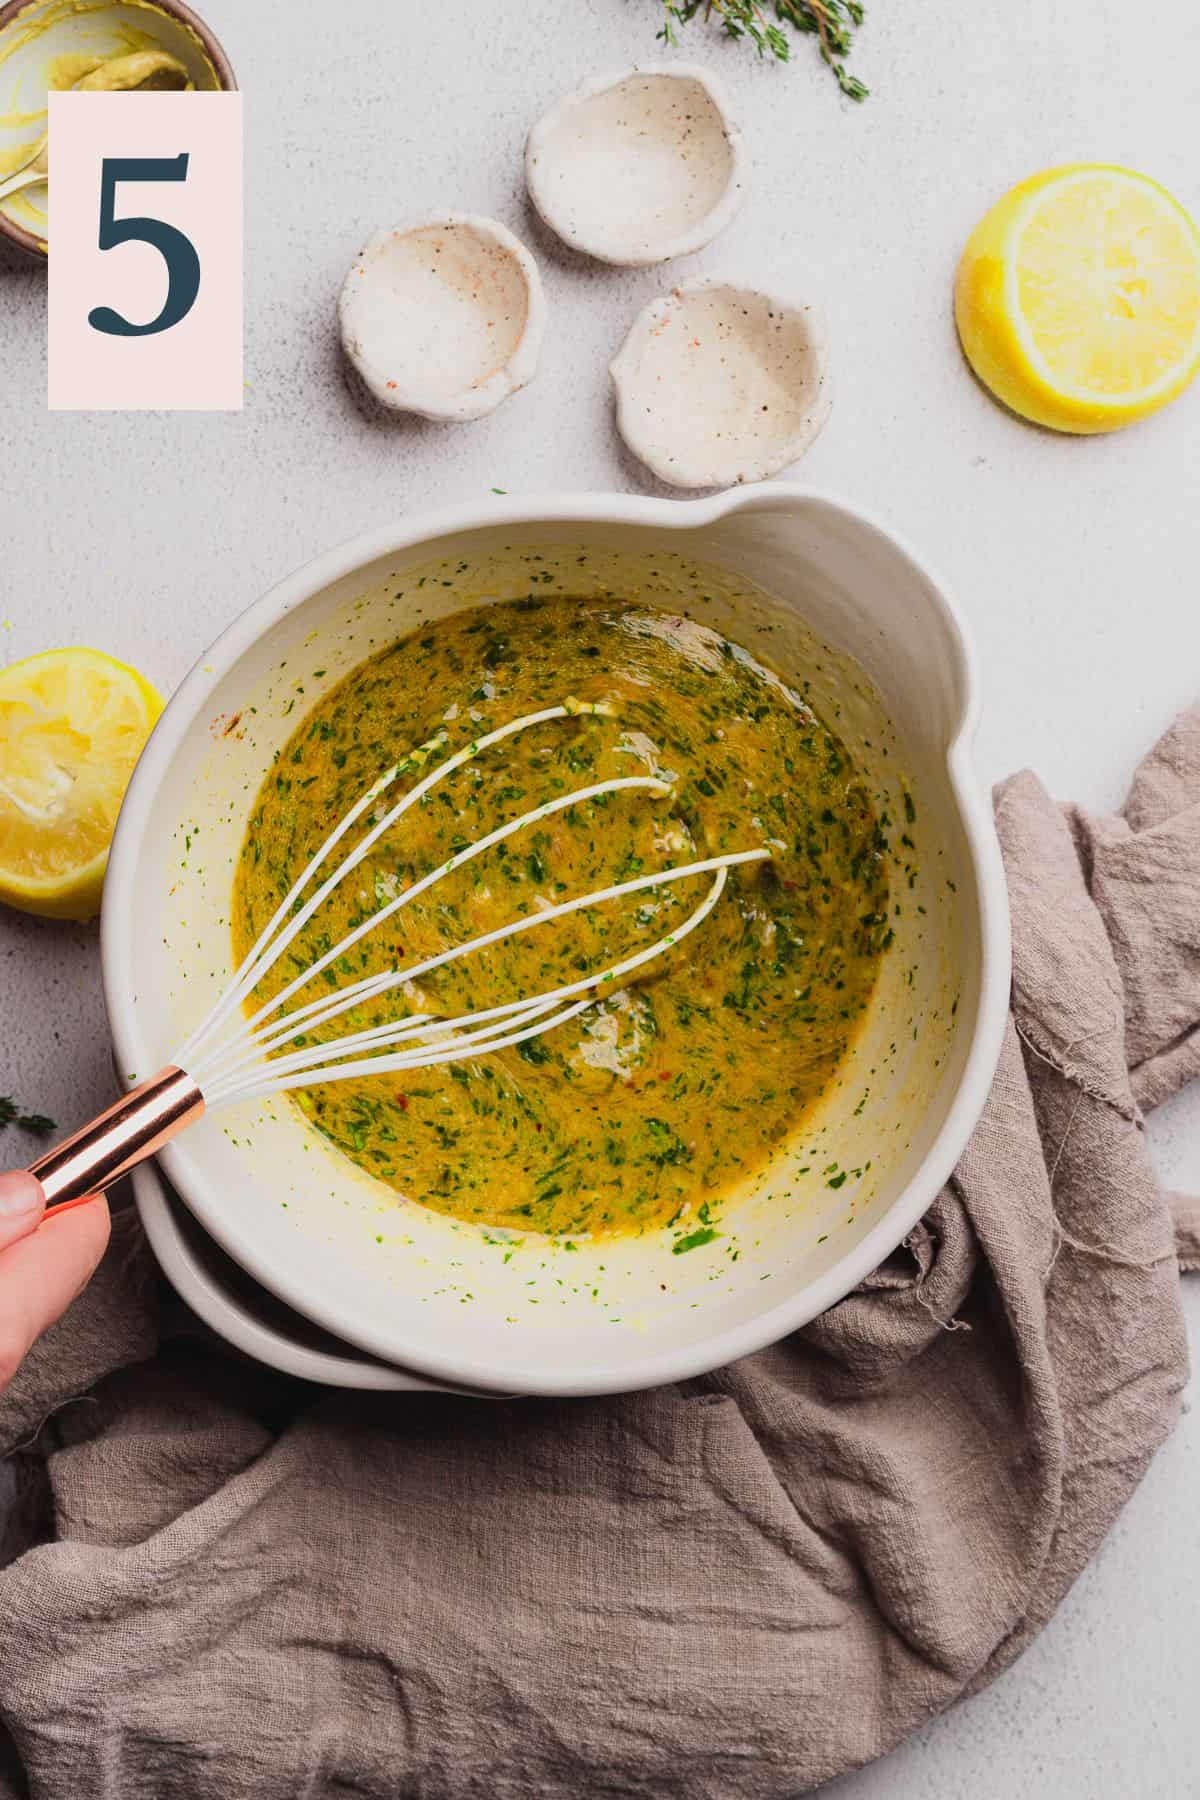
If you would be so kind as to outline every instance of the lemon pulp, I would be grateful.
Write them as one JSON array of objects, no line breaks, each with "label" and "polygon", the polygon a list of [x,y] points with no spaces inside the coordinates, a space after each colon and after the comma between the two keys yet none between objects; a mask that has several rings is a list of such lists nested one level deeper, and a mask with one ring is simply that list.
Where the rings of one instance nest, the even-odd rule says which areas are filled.
[{"label": "lemon pulp", "polygon": [[138,756],[162,707],[154,688],[133,669],[93,649],[73,648],[43,653],[0,671],[0,900],[19,909],[51,917],[87,920],[99,910],[108,850],[120,805]]}]

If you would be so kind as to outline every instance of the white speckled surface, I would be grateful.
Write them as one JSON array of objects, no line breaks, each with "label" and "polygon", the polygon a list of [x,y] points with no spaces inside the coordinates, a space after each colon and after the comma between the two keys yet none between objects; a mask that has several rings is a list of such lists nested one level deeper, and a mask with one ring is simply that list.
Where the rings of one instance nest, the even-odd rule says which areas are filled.
[{"label": "white speckled surface", "polygon": [[[0,255],[0,613],[0,657],[82,638],[138,662],[169,688],[222,625],[289,567],[398,510],[488,491],[643,486],[613,430],[605,369],[636,310],[663,285],[663,270],[603,270],[561,249],[524,202],[521,155],[527,125],[579,78],[654,55],[655,1],[463,0],[452,12],[360,0],[204,0],[247,91],[249,272],[246,411],[243,416],[48,416],[44,396],[44,272]],[[956,251],[976,216],[1012,179],[1051,162],[1089,156],[1144,167],[1199,211],[1200,21],[1190,0],[1162,0],[1149,47],[1118,0],[1056,0],[1054,7],[928,8],[876,0],[854,66],[877,90],[863,108],[849,109],[803,46],[786,70],[695,35],[687,53],[712,58],[748,127],[755,168],[751,197],[717,245],[676,267],[787,281],[826,306],[832,328],[837,398],[831,423],[796,473],[876,507],[938,563],[974,623],[988,704],[978,752],[984,780],[1027,762],[1058,792],[1101,807],[1118,801],[1131,764],[1200,685],[1200,392],[1125,436],[1080,442],[1031,431],[993,407],[967,374],[953,341],[948,292]],[[1200,1428],[1191,1414],[1159,1458],[1110,1541],[1042,1639],[992,1691],[934,1723],[890,1760],[830,1788],[842,1800],[1000,1800],[1018,1794],[1178,1800],[1200,1788]],[[510,223],[541,259],[551,315],[538,379],[492,418],[470,427],[364,423],[341,381],[333,306],[345,268],[371,228],[452,205]],[[110,1097],[94,933],[5,917],[0,920],[0,1084],[66,1121]],[[1163,1172],[1174,1186],[1200,1188],[1200,1094],[1181,1096],[1150,1128]],[[1200,1334],[1200,1280],[1186,1297],[1194,1338]]]}]

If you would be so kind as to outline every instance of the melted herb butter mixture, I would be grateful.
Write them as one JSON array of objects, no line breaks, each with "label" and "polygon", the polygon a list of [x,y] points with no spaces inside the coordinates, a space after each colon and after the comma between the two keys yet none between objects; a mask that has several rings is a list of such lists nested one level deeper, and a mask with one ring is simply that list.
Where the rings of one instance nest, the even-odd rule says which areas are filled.
[{"label": "melted herb butter mixture", "polygon": [[[356,669],[299,725],[260,791],[242,852],[235,891],[234,946],[241,957],[335,823],[387,766],[442,728],[446,756],[500,724],[570,697],[611,702],[615,717],[583,716],[531,728],[464,765],[386,834],[325,905],[267,983],[273,992],[418,877],[502,822],[569,790],[613,776],[648,773],[672,780],[670,799],[636,791],[600,797],[530,826],[443,880],[359,944],[294,1004],[404,960],[404,966],[516,917],[657,868],[766,844],[773,861],[734,870],[713,914],[641,979],[550,1034],[470,1063],[325,1084],[298,1097],[311,1121],[355,1161],[408,1197],[461,1219],[526,1231],[609,1234],[709,1219],[711,1206],[794,1134],[841,1061],[869,1000],[889,933],[885,841],[866,787],[839,738],[790,690],[736,647],[690,621],[623,603],[533,598],[459,613],[393,645]],[[671,931],[702,901],[712,877],[699,876],[544,925],[348,1013],[324,1030],[329,1037],[421,1010],[450,1015],[538,992],[604,968]]]}]

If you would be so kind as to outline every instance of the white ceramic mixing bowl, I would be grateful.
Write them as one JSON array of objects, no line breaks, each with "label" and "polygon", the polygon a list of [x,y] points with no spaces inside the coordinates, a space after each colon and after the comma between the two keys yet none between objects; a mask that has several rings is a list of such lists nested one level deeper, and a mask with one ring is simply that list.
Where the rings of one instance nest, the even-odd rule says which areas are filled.
[{"label": "white ceramic mixing bowl", "polygon": [[237,855],[262,776],[308,707],[372,651],[447,612],[525,593],[583,595],[610,591],[695,616],[799,682],[866,769],[886,818],[896,931],[866,1021],[840,1074],[792,1144],[721,1213],[718,1238],[680,1255],[671,1233],[597,1244],[508,1239],[402,1201],[331,1148],[283,1098],[208,1115],[162,1154],[170,1181],[206,1231],[260,1283],[339,1338],[433,1381],[511,1393],[579,1394],[629,1390],[696,1375],[778,1339],[842,1298],[899,1244],[949,1175],[985,1100],[1002,1039],[1009,979],[1007,909],[998,844],[969,760],[976,701],[969,654],[952,605],[916,557],[851,506],[781,483],[685,504],[611,495],[499,500],[416,517],[334,551],[289,578],[236,621],[199,662],[167,707],[131,782],[111,855],[103,917],[104,982],[120,1067],[131,1080],[158,1068],[209,1007],[231,972],[230,897]]}]

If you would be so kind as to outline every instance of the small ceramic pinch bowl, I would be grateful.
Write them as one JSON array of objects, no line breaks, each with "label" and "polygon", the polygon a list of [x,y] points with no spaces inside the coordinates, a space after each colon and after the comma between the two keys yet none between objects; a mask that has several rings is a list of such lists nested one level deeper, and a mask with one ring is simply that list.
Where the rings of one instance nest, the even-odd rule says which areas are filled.
[{"label": "small ceramic pinch bowl", "polygon": [[618,429],[632,452],[668,485],[685,488],[724,487],[766,479],[798,460],[823,428],[832,405],[826,329],[819,309],[714,275],[685,281],[670,294],[651,301],[638,316],[611,368],[617,403]]},{"label": "small ceramic pinch bowl", "polygon": [[[503,1233],[434,1212],[377,1181],[322,1138],[286,1096],[210,1112],[162,1152],[161,1167],[199,1229],[260,1286],[365,1356],[439,1385],[521,1394],[591,1394],[641,1388],[698,1375],[785,1336],[843,1297],[901,1243],[951,1173],[986,1098],[1005,1026],[1010,969],[1003,875],[989,809],[970,767],[976,696],[971,660],[952,603],[918,558],[856,508],[783,483],[685,503],[612,495],[504,499],[408,518],[324,556],[259,600],[207,651],[170,702],[132,778],[112,848],[102,922],[105,991],[121,1073],[133,1080],[163,1065],[215,1002],[233,972],[230,912],[235,870],[261,781],[308,708],[379,647],[462,610],[529,595],[630,596],[726,637],[806,691],[817,713],[832,719],[886,816],[894,934],[867,1011],[836,1076],[799,1131],[725,1200],[713,1241],[679,1256],[671,1230],[592,1241]],[[223,1326],[265,1355],[263,1338],[223,1309]],[[160,1228],[155,1243],[170,1270],[183,1256]],[[138,1183],[147,1227],[164,1226]],[[835,1158],[844,1173],[835,1188],[825,1179]]]},{"label": "small ceramic pinch bowl", "polygon": [[702,67],[683,63],[647,65],[588,82],[562,100],[531,129],[526,148],[526,179],[531,200],[546,224],[571,247],[600,260],[624,266],[645,266],[700,250],[724,228],[743,199],[749,174],[745,142],[718,84]]},{"label": "small ceramic pinch bowl", "polygon": [[339,327],[348,364],[375,402],[389,411],[415,414],[434,420],[461,422],[483,417],[530,380],[536,369],[544,327],[545,305],[540,276],[531,254],[507,228],[492,219],[462,213],[449,213],[405,227],[375,232],[348,273],[339,299]]},{"label": "small ceramic pinch bowl", "polygon": [[[164,50],[185,66],[196,91],[236,90],[237,82],[229,59],[213,32],[182,0],[12,0],[0,6],[0,180],[28,162],[30,149],[46,130],[47,93],[52,89],[68,88],[102,62],[139,51]],[[31,255],[46,255],[50,231],[50,185],[42,183],[0,202],[0,234]]]}]

